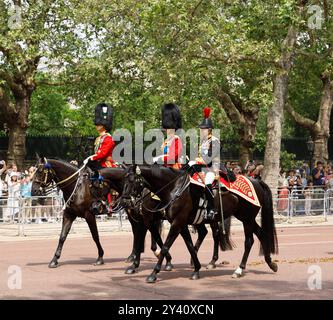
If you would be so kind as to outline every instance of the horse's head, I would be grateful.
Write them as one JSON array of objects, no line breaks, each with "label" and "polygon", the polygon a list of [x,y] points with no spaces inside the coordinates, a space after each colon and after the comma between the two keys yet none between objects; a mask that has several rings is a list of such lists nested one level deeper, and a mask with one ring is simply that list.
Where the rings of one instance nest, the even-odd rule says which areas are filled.
[{"label": "horse's head", "polygon": [[127,207],[133,207],[136,205],[138,198],[142,197],[142,192],[145,186],[144,184],[144,180],[141,173],[140,167],[138,165],[135,165],[128,167],[124,177],[124,182],[123,191],[121,197],[121,205],[126,208]]},{"label": "horse's head", "polygon": [[45,195],[46,191],[46,188],[50,186],[54,180],[54,171],[52,168],[51,162],[50,164],[45,157],[37,155],[37,159],[36,170],[33,176],[32,183],[32,196],[41,196]]}]

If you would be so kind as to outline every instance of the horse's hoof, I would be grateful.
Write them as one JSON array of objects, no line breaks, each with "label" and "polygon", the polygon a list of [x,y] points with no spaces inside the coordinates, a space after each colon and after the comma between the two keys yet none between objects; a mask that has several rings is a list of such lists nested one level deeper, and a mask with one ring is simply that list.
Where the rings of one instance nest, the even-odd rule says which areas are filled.
[{"label": "horse's hoof", "polygon": [[239,278],[243,276],[244,275],[243,270],[242,268],[238,267],[234,272],[232,276],[232,278]]},{"label": "horse's hoof", "polygon": [[215,269],[216,268],[216,264],[214,263],[210,263],[206,266],[207,267],[205,268],[210,270],[211,269]]},{"label": "horse's hoof", "polygon": [[164,270],[167,271],[172,271],[173,269],[173,265],[171,263],[167,263]]},{"label": "horse's hoof", "polygon": [[98,258],[94,264],[94,266],[97,266],[104,265],[104,262],[103,258]]},{"label": "horse's hoof", "polygon": [[278,265],[274,262],[273,262],[269,265],[272,271],[273,270],[275,272],[279,271],[278,270]]},{"label": "horse's hoof", "polygon": [[157,279],[158,278],[154,275],[151,275],[147,277],[146,282],[149,283],[155,283]]},{"label": "horse's hoof", "polygon": [[190,278],[190,280],[196,280],[200,279],[199,271],[195,271],[197,272],[193,272]]},{"label": "horse's hoof", "polygon": [[58,262],[52,261],[51,261],[48,266],[50,268],[57,268],[58,266]]},{"label": "horse's hoof", "polygon": [[136,269],[134,267],[130,267],[125,270],[125,274],[132,274],[136,273]]}]

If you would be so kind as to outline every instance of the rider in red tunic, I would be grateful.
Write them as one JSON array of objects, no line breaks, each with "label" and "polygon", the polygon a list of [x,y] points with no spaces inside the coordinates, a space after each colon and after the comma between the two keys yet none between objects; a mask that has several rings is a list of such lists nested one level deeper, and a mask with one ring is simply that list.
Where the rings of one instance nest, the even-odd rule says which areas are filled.
[{"label": "rider in red tunic", "polygon": [[182,127],[181,114],[178,106],[172,103],[168,103],[163,106],[162,111],[162,126],[166,131],[167,137],[161,147],[163,154],[157,157],[153,157],[153,162],[157,162],[161,161],[166,166],[171,167],[179,170],[181,166],[180,159],[182,155],[182,142],[179,136],[176,135],[175,132]]},{"label": "rider in red tunic", "polygon": [[[95,111],[95,121],[96,129],[99,134],[95,141],[95,154],[88,157],[83,163],[85,164],[94,171],[94,175],[92,177],[93,180],[102,179],[98,171],[103,168],[110,167],[117,167],[112,158],[112,154],[115,144],[110,133],[108,133],[112,128],[112,124],[113,112],[112,107],[105,103],[101,103],[96,106]],[[108,196],[108,201],[111,208],[112,199],[110,193]],[[101,201],[105,208],[104,212],[109,213],[104,202]]]}]

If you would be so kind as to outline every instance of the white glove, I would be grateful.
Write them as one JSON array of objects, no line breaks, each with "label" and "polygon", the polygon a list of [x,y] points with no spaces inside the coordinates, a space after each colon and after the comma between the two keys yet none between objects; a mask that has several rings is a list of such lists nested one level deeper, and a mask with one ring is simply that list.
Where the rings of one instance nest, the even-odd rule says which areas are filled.
[{"label": "white glove", "polygon": [[164,156],[163,155],[161,156],[153,157],[153,163],[157,163],[159,159],[160,159]]},{"label": "white glove", "polygon": [[188,164],[190,167],[196,164],[196,162],[192,160],[193,161],[189,161]]},{"label": "white glove", "polygon": [[90,156],[86,158],[83,162],[84,165],[87,165],[88,161],[94,156]]}]

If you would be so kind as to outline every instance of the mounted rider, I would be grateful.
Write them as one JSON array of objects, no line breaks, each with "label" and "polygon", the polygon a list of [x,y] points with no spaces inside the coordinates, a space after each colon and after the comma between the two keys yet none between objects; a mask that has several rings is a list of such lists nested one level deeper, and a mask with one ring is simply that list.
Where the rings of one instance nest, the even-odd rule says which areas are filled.
[{"label": "mounted rider", "polygon": [[205,184],[205,193],[207,201],[207,210],[205,219],[212,220],[217,213],[214,202],[213,185],[215,178],[219,175],[219,171],[222,165],[221,163],[222,149],[220,139],[212,135],[213,123],[210,117],[211,109],[207,107],[203,111],[204,115],[204,119],[199,126],[200,130],[200,144],[199,149],[198,156],[195,160],[188,163],[189,166],[197,165],[197,166],[205,169],[200,173],[200,177],[201,177]]},{"label": "mounted rider", "polygon": [[[98,170],[108,167],[117,167],[116,163],[112,160],[112,153],[115,147],[115,143],[110,133],[112,128],[113,116],[113,110],[111,106],[105,103],[98,103],[95,108],[95,119],[94,123],[99,136],[95,140],[94,147],[95,154],[90,156],[84,160],[84,164],[95,172],[91,179],[96,181],[97,180],[101,181],[103,179],[100,175]],[[106,205],[102,200],[98,202],[103,204],[103,213],[109,213],[109,210]],[[112,201],[110,193],[108,196],[108,201],[110,205]]]},{"label": "mounted rider", "polygon": [[180,161],[182,154],[182,143],[181,138],[177,135],[175,133],[177,130],[182,128],[182,122],[180,110],[176,104],[172,103],[168,103],[163,105],[162,110],[162,128],[166,131],[167,137],[164,141],[161,147],[163,154],[159,156],[153,158],[153,162],[156,163],[161,161],[165,166],[171,167],[175,169],[180,169],[181,167]]}]

